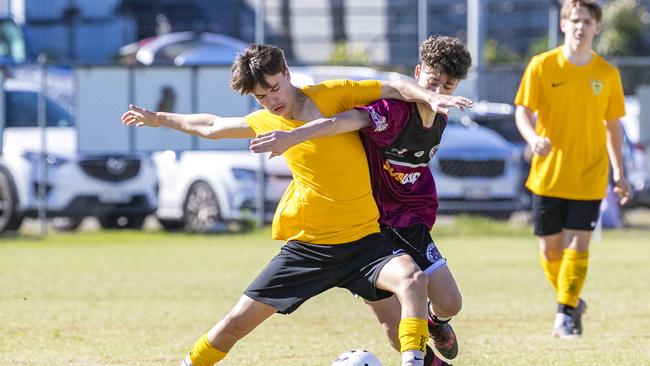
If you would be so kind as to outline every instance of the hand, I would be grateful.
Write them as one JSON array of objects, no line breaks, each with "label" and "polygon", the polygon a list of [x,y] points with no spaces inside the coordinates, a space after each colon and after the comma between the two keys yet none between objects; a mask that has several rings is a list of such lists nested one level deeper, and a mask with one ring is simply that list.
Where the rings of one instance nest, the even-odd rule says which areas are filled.
[{"label": "hand", "polygon": [[541,156],[545,156],[549,154],[552,148],[551,142],[547,137],[537,136],[537,138],[530,145],[530,147],[533,153],[538,155]]},{"label": "hand", "polygon": [[620,178],[616,180],[615,179],[613,190],[614,194],[615,193],[619,196],[620,200],[619,201],[620,205],[623,205],[628,202],[631,194],[630,192],[630,188],[625,178]]},{"label": "hand", "polygon": [[249,149],[256,153],[271,152],[270,158],[281,155],[282,154],[291,147],[296,144],[292,137],[293,136],[290,132],[282,131],[273,131],[268,133],[260,134],[250,142]]},{"label": "hand", "polygon": [[429,107],[436,113],[448,114],[448,108],[452,107],[457,108],[462,111],[466,108],[471,108],[473,105],[473,101],[467,98],[459,96],[455,96],[442,94],[435,94],[430,97],[428,103]]},{"label": "hand", "polygon": [[160,122],[156,114],[143,108],[130,104],[129,106],[129,110],[122,115],[121,120],[124,125],[129,126],[133,126],[140,127],[144,126],[155,127],[160,127]]}]

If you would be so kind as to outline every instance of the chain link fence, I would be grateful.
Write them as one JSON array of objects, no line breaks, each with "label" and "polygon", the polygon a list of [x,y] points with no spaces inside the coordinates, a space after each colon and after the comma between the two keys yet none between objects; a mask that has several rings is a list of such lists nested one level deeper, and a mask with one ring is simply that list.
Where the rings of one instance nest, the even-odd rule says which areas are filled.
[{"label": "chain link fence", "polygon": [[[0,108],[2,138],[0,164],[0,231],[17,230],[25,217],[38,217],[39,209],[49,218],[56,218],[56,228],[74,231],[85,217],[95,217],[103,229],[142,228],[146,216],[155,214],[164,229],[184,228],[202,232],[218,230],[262,217],[267,223],[291,178],[285,162],[280,158],[261,165],[264,159],[249,153],[247,140],[210,141],[162,128],[126,128],[120,124],[120,117],[132,102],[150,110],[184,113],[211,113],[223,116],[242,116],[257,108],[256,103],[229,90],[230,69],[226,67],[81,66],[75,67],[30,65],[19,67],[4,67]],[[518,66],[487,69],[479,78],[488,103],[468,116],[452,116],[440,149],[430,165],[436,180],[443,214],[479,214],[497,218],[508,218],[515,212],[528,210],[530,202],[523,185],[527,172],[525,146],[516,133],[511,104],[524,67]],[[340,77],[363,78],[396,78],[402,75],[380,73],[368,74],[369,69],[321,68],[318,78],[314,69],[299,69],[306,81]],[[619,65],[627,93],[646,83],[650,70],[647,60],[623,60],[613,62]],[[491,129],[498,132],[506,143],[491,143],[495,138]],[[39,120],[39,100],[45,101],[43,117]],[[260,197],[264,197],[264,210],[260,211]],[[260,181],[263,176],[264,189],[260,191]]]}]

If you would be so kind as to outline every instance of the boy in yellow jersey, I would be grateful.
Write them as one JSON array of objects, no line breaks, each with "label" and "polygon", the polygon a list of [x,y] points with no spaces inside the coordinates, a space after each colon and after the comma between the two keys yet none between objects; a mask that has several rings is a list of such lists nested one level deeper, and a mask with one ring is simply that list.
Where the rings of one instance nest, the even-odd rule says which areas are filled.
[{"label": "boy in yellow jersey", "polygon": [[[371,193],[369,176],[361,142],[356,134],[346,134],[304,144],[284,155],[294,178],[278,206],[272,228],[273,239],[288,240],[279,252],[246,290],[232,310],[196,342],[190,353],[181,363],[185,366],[210,366],[223,359],[235,343],[276,312],[289,314],[310,298],[333,287],[347,288],[368,300],[379,300],[396,294],[402,305],[401,321],[399,327],[403,365],[422,366],[427,337],[426,277],[409,256],[380,236],[377,222],[378,212]],[[378,81],[333,81],[298,89],[290,84],[290,76],[282,51],[274,46],[252,45],[238,56],[232,68],[231,88],[243,94],[252,94],[264,108],[245,117],[224,118],[205,114],[184,115],[149,111],[132,105],[121,121],[128,126],[164,126],[208,138],[249,138],[271,130],[296,128],[305,121],[333,115],[376,99],[388,97],[426,101],[432,108],[469,105],[471,101],[458,97],[439,96],[411,83],[393,83],[388,85]],[[359,154],[347,154],[355,149]]]},{"label": "boy in yellow jersey", "polygon": [[526,186],[533,192],[534,233],[538,238],[542,268],[556,292],[558,306],[552,333],[555,337],[572,338],[582,335],[582,316],[587,304],[579,297],[587,274],[589,241],[598,219],[600,203],[606,192],[610,162],[616,191],[624,204],[629,196],[629,188],[624,176],[621,147],[622,135],[619,119],[624,115],[624,97],[619,71],[592,50],[593,39],[600,30],[601,7],[593,0],[566,0],[561,10],[561,29],[564,34],[564,45],[533,57],[524,73],[516,98],[516,125],[534,154]]},{"label": "boy in yellow jersey", "polygon": [[[458,352],[458,344],[455,333],[448,321],[461,310],[462,302],[461,294],[446,261],[431,238],[430,232],[437,216],[438,199],[434,178],[428,165],[438,149],[447,123],[447,114],[434,112],[424,104],[392,100],[377,100],[366,106],[342,113],[330,118],[323,118],[303,125],[292,131],[276,131],[262,135],[251,141],[251,150],[255,152],[271,152],[273,156],[283,154],[291,147],[308,140],[358,130],[366,153],[374,197],[380,212],[379,222],[383,235],[406,250],[429,278],[428,291],[432,311],[429,321],[429,333],[437,350],[447,359],[454,359]],[[442,36],[431,36],[420,45],[420,61],[413,71],[419,85],[440,94],[451,95],[466,76],[471,63],[471,56],[463,43],[457,38]],[[383,327],[392,346],[399,351],[400,347],[397,331],[400,318],[400,303],[394,296],[387,299],[367,303]],[[447,365],[444,361],[435,358],[434,351],[427,352],[425,366]]]}]

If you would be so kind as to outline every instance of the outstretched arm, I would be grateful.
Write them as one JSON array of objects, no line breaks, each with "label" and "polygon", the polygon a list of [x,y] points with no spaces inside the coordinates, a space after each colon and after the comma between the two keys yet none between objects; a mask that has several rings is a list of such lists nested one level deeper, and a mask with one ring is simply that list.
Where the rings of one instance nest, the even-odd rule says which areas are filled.
[{"label": "outstretched arm", "polygon": [[302,142],[319,137],[329,136],[358,130],[370,126],[370,122],[367,112],[355,110],[351,110],[338,114],[333,117],[314,120],[290,131],[274,131],[259,135],[251,141],[250,150],[256,153],[271,152],[271,157],[280,155],[293,146]]},{"label": "outstretched arm", "polygon": [[448,108],[457,108],[461,110],[465,108],[471,108],[473,105],[473,101],[465,97],[439,94],[417,85],[415,82],[407,80],[396,80],[394,81],[382,81],[382,86],[381,99],[397,99],[412,102],[417,102],[426,103],[434,112],[439,113],[448,114]]},{"label": "outstretched arm", "polygon": [[248,125],[243,117],[237,117],[225,118],[210,114],[183,114],[160,112],[153,112],[131,104],[128,111],[122,115],[121,120],[124,125],[140,127],[144,126],[155,127],[166,127],[197,136],[210,139],[233,138],[251,138],[255,136],[254,132]]},{"label": "outstretched arm", "polygon": [[630,189],[625,177],[622,150],[623,133],[621,127],[620,120],[606,121],[607,135],[607,148],[610,161],[612,168],[612,174],[614,182],[614,192],[619,196],[621,205],[625,204],[628,200],[630,195]]}]

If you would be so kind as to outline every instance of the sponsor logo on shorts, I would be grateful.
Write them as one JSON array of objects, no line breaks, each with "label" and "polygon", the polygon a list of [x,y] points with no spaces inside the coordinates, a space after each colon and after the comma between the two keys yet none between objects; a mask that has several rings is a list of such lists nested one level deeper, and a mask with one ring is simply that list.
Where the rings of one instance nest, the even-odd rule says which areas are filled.
[{"label": "sponsor logo on shorts", "polygon": [[395,172],[394,168],[390,164],[387,160],[384,164],[383,169],[387,171],[391,177],[403,185],[407,184],[411,184],[415,183],[422,173],[418,172],[413,172],[407,173]]},{"label": "sponsor logo on shorts", "polygon": [[596,223],[595,221],[591,221],[590,224],[591,228],[595,228],[596,227]]},{"label": "sponsor logo on shorts", "polygon": [[414,155],[417,158],[422,157],[424,155],[424,151],[417,151],[419,152],[415,152]]},{"label": "sponsor logo on shorts", "polygon": [[405,250],[401,249],[396,249],[392,251],[392,254],[395,255],[405,253]]},{"label": "sponsor logo on shorts", "polygon": [[380,132],[384,131],[387,127],[387,120],[385,116],[380,116],[373,107],[369,107],[369,110],[370,116],[372,120],[375,125],[374,131],[376,132]]}]

